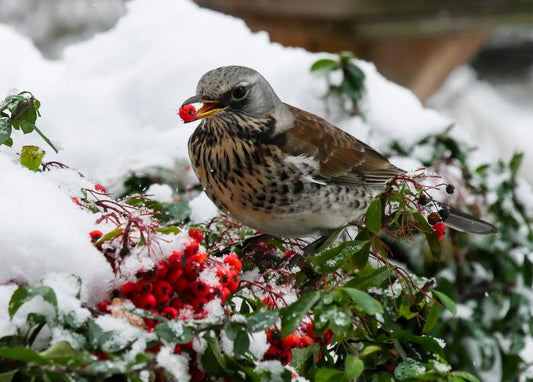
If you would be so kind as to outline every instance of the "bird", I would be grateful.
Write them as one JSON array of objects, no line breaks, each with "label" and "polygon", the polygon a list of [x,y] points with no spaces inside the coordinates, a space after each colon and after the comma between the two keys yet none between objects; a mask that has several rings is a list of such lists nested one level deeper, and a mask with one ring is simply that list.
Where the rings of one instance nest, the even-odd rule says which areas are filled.
[{"label": "bird", "polygon": [[[189,137],[188,150],[192,166],[205,192],[218,208],[241,223],[267,235],[288,238],[299,238],[320,235],[324,237],[336,230],[361,219],[372,200],[385,189],[387,181],[404,172],[376,150],[320,117],[281,101],[267,80],[255,69],[234,65],[219,67],[209,71],[200,78],[195,95],[184,101],[182,107],[202,102],[195,116],[187,122],[201,121]],[[477,234],[492,234],[499,231],[494,225],[442,204],[446,211],[446,225],[459,230]]]}]

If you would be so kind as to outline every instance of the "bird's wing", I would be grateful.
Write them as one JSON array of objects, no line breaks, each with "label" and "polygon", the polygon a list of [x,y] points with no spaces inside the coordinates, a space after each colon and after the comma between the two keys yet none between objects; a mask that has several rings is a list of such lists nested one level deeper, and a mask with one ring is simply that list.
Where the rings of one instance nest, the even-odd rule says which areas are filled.
[{"label": "bird's wing", "polygon": [[313,158],[319,163],[319,175],[331,182],[343,184],[363,184],[371,186],[383,185],[386,181],[403,171],[393,165],[383,156],[374,149],[319,117],[292,106],[287,105],[295,118],[293,127],[286,132],[286,139],[281,148],[286,153],[296,156],[302,155]]}]

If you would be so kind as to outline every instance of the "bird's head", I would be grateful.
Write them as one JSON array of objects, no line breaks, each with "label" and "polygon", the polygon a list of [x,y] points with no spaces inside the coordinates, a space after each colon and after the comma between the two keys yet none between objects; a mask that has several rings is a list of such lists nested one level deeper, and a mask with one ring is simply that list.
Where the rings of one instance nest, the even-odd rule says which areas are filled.
[{"label": "bird's head", "polygon": [[231,114],[241,117],[254,118],[268,118],[273,117],[276,121],[276,129],[285,130],[291,127],[294,118],[286,106],[278,97],[270,85],[261,74],[250,68],[239,66],[225,66],[210,71],[203,75],[198,83],[196,95],[186,100],[183,105],[201,102],[203,106],[198,110],[196,116],[193,120],[208,118],[223,118]]}]

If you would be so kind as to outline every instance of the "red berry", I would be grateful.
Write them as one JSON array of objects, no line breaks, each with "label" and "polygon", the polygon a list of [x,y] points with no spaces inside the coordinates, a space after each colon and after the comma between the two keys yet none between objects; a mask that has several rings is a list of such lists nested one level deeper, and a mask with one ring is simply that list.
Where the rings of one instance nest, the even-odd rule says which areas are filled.
[{"label": "red berry", "polygon": [[136,292],[136,283],[129,281],[125,283],[124,283],[121,288],[121,294],[125,296],[128,296]]},{"label": "red berry", "polygon": [[189,260],[184,270],[184,273],[188,280],[192,281],[191,282],[196,280],[197,279],[201,269],[201,264],[190,259]]},{"label": "red berry", "polygon": [[164,279],[167,274],[169,270],[169,264],[166,260],[162,260],[156,265],[155,272],[155,277],[158,279]]},{"label": "red berry", "polygon": [[300,343],[300,338],[297,334],[293,333],[292,334],[285,338],[281,340],[281,346],[283,350],[289,350],[293,348],[298,346]]},{"label": "red berry", "polygon": [[153,309],[156,305],[157,301],[156,297],[151,293],[142,293],[137,296],[134,300],[134,304],[138,307],[142,309],[149,310]]},{"label": "red berry", "polygon": [[171,299],[169,302],[169,306],[174,308],[178,311],[184,308],[185,306],[185,304],[182,299],[176,297],[176,298]]},{"label": "red berry", "polygon": [[77,205],[81,205],[80,204],[79,200],[75,197],[71,197],[72,202]]},{"label": "red berry", "polygon": [[153,284],[146,280],[138,280],[135,284],[135,291],[138,293],[148,293],[152,292],[153,288]]},{"label": "red berry", "polygon": [[165,280],[169,282],[170,284],[174,285],[175,282],[182,276],[183,272],[183,270],[181,269],[171,269],[167,274],[165,278]]},{"label": "red berry", "polygon": [[97,304],[97,309],[101,311],[102,312],[110,312],[109,307],[111,304],[112,303],[108,300],[104,300]]},{"label": "red berry", "polygon": [[304,335],[300,337],[300,342],[298,346],[299,348],[303,348],[309,346],[313,343],[314,343],[314,339],[310,336],[308,335]]},{"label": "red berry", "polygon": [[182,251],[174,251],[171,255],[168,260],[169,264],[172,269],[182,269],[186,266],[187,260]]},{"label": "red berry", "polygon": [[190,104],[183,106],[179,108],[179,115],[181,119],[185,122],[189,122],[194,120],[197,114],[196,110],[194,106]]},{"label": "red berry", "polygon": [[185,277],[181,277],[177,279],[177,280],[173,285],[174,290],[178,293],[182,293],[189,287],[190,283],[190,281]]},{"label": "red berry", "polygon": [[221,267],[220,266],[217,270],[217,276],[219,279],[221,284],[223,285],[227,285],[230,281],[230,272],[227,268]]},{"label": "red berry", "polygon": [[282,350],[278,347],[275,345],[271,345],[267,350],[267,351],[265,354],[265,359],[277,359],[279,356]]},{"label": "red berry", "polygon": [[153,287],[153,292],[155,296],[159,299],[162,296],[169,296],[173,291],[173,289],[171,285],[168,281],[162,280],[158,280],[154,282]]},{"label": "red berry", "polygon": [[231,294],[231,290],[227,287],[223,287],[221,291],[222,291],[221,296],[221,302],[224,303]]},{"label": "red berry", "polygon": [[197,297],[205,297],[209,294],[210,288],[210,286],[204,282],[200,280],[195,280],[191,285],[191,290],[194,296]]},{"label": "red berry", "polygon": [[444,236],[446,228],[446,226],[444,223],[440,222],[432,226],[433,229],[438,238],[438,240],[442,240],[442,239]]},{"label": "red berry", "polygon": [[285,366],[289,364],[292,358],[292,351],[290,350],[283,350],[279,356],[279,359],[282,365]]},{"label": "red berry", "polygon": [[96,184],[94,188],[95,190],[99,192],[104,193],[106,192],[105,188],[100,184]]},{"label": "red berry", "polygon": [[146,349],[146,352],[155,354],[159,353],[161,346],[162,346],[161,343],[156,343],[156,344]]},{"label": "red berry", "polygon": [[236,256],[238,255],[231,253],[233,254],[228,255],[224,260],[224,263],[228,265],[233,269],[238,272],[242,269],[242,263],[238,257]]},{"label": "red berry", "polygon": [[94,230],[90,232],[91,242],[94,243],[98,241],[99,239],[103,237],[103,233],[101,231],[97,230]]},{"label": "red berry", "polygon": [[269,328],[266,333],[267,341],[271,344],[280,344],[282,339],[280,331],[276,328]]},{"label": "red berry", "polygon": [[169,307],[165,307],[161,312],[161,315],[171,320],[176,318],[178,315],[178,311],[176,308],[168,306]]},{"label": "red berry", "polygon": [[197,297],[199,298],[194,298],[191,303],[191,304],[196,312],[198,312],[202,311],[205,306],[209,301],[204,297]]},{"label": "red berry", "polygon": [[201,230],[198,228],[190,228],[188,232],[188,234],[191,238],[195,240],[199,243],[202,242],[203,238],[203,234]]},{"label": "red berry", "polygon": [[190,257],[196,253],[199,249],[199,244],[197,241],[193,240],[187,245],[184,251],[186,256],[189,257]]},{"label": "red berry", "polygon": [[270,307],[274,307],[275,306],[275,302],[274,301],[271,297],[267,296],[268,297],[265,297],[262,301],[264,304]]}]

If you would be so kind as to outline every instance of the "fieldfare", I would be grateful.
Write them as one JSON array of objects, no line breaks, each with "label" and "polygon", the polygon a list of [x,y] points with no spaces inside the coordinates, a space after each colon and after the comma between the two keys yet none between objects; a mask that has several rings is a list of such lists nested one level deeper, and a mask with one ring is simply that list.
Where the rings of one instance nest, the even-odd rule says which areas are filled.
[{"label": "fieldfare", "polygon": [[[188,141],[189,154],[194,170],[207,194],[220,209],[242,223],[264,233],[280,237],[303,237],[318,233],[323,235],[359,219],[375,196],[383,191],[388,180],[404,171],[391,164],[385,157],[369,146],[317,116],[282,102],[262,75],[250,68],[238,66],[227,66],[212,70],[203,75],[198,84],[196,94],[182,104],[204,103],[193,120],[202,120]],[[446,206],[447,212],[446,225],[469,233],[490,234],[498,231],[493,225]]]}]

